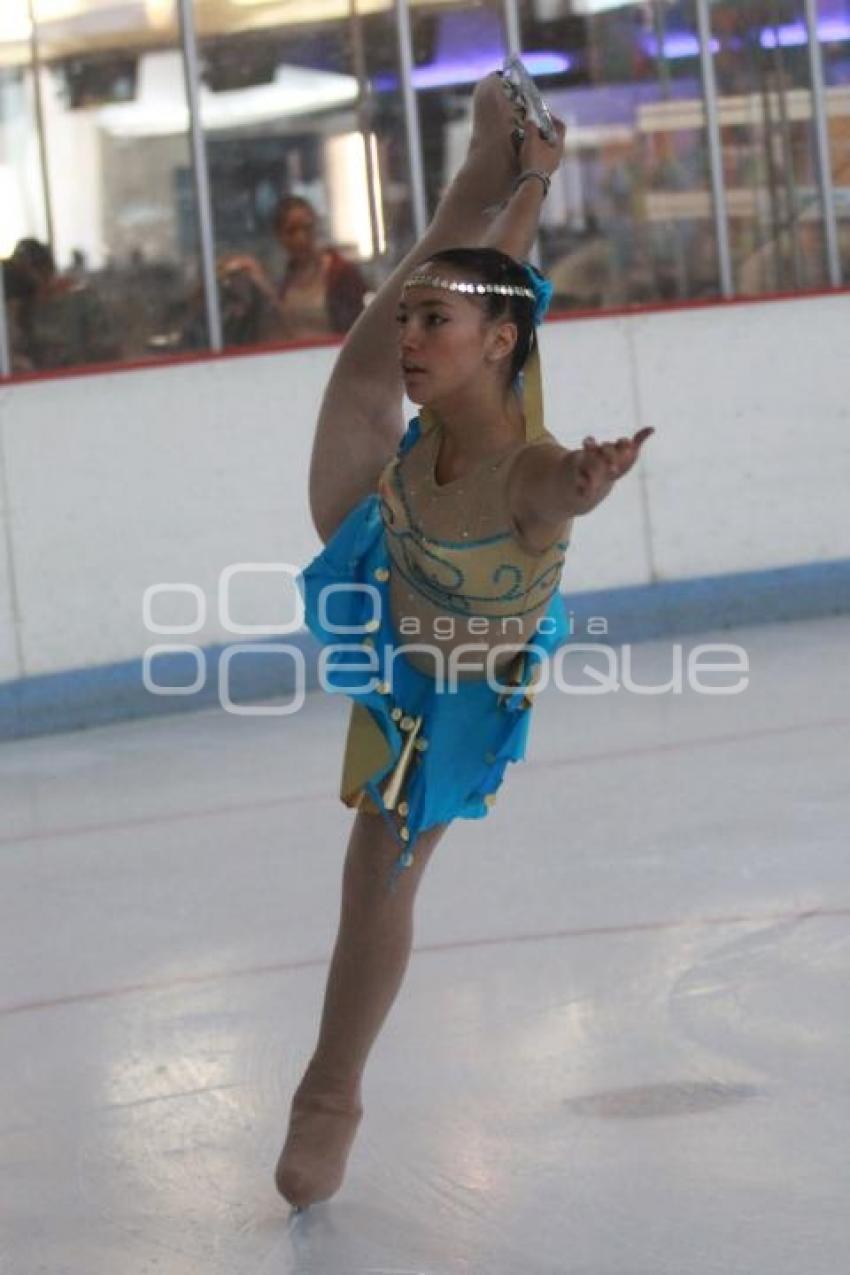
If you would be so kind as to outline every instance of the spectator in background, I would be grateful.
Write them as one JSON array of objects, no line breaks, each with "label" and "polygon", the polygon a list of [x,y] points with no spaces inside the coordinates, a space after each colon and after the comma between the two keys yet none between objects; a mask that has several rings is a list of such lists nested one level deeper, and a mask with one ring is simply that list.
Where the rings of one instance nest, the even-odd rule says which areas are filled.
[{"label": "spectator in background", "polygon": [[588,211],[584,233],[574,247],[551,264],[548,272],[554,291],[554,306],[567,309],[598,309],[610,304],[613,287],[613,253],[610,242],[602,233],[595,213]]},{"label": "spectator in background", "polygon": [[276,236],[286,256],[287,264],[281,284],[276,288],[257,259],[248,255],[229,258],[225,264],[227,271],[244,270],[270,303],[272,315],[265,332],[266,339],[296,340],[346,333],[362,311],[368,286],[358,268],[333,247],[319,245],[317,238],[317,215],[309,201],[300,196],[290,195],[281,200],[275,216]]},{"label": "spectator in background", "polygon": [[33,238],[25,238],[18,243],[8,264],[15,282],[11,299],[14,303],[13,363],[23,369],[45,370],[89,363],[113,361],[121,357],[121,349],[115,335],[114,327],[102,303],[90,285],[73,277],[58,274],[51,247]]},{"label": "spectator in background", "polygon": [[33,371],[31,362],[25,354],[23,348],[24,343],[20,322],[20,314],[22,306],[35,290],[30,276],[11,257],[2,261],[3,297],[6,309],[7,332],[12,374]]}]

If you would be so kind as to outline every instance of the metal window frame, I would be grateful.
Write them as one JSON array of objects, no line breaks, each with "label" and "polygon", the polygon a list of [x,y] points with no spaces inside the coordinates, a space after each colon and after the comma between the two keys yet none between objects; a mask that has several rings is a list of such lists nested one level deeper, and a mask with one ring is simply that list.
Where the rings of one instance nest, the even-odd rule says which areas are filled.
[{"label": "metal window frame", "polygon": [[711,30],[709,0],[695,0],[697,20],[707,142],[721,293],[725,299],[734,296],[734,289],[728,219],[728,206],[723,169],[723,155],[720,131],[717,87],[711,43]]},{"label": "metal window frame", "polygon": [[54,225],[52,191],[47,150],[47,141],[44,112],[43,83],[43,71],[34,0],[27,0],[27,11],[30,24],[30,42],[31,67],[33,82],[33,104],[35,113],[36,133],[43,198],[47,240],[51,249],[55,254],[55,230]]},{"label": "metal window frame", "polygon": [[[504,19],[507,51],[509,56],[522,56],[523,49],[522,44],[521,23],[518,0],[503,0],[503,15]],[[538,269],[542,268],[542,255],[540,245],[539,226],[538,222],[538,231],[530,248],[527,260]]]},{"label": "metal window frame", "polygon": [[519,11],[518,0],[504,0],[504,16],[507,48],[509,56],[521,56],[522,48],[521,25]]},{"label": "metal window frame", "polygon": [[372,257],[373,261],[381,255],[379,210],[377,200],[378,182],[379,178],[372,150],[372,103],[369,97],[369,87],[367,61],[362,26],[362,16],[358,7],[358,0],[349,0],[349,20],[352,43],[352,58],[358,89],[356,113],[363,145]]},{"label": "metal window frame", "polygon": [[428,217],[420,123],[416,95],[412,80],[413,58],[411,23],[408,0],[395,0],[395,12],[397,29],[399,62],[401,75],[406,136],[408,151],[414,230],[418,240],[424,235],[428,222]]},{"label": "metal window frame", "polygon": [[822,53],[817,32],[818,15],[818,0],[804,0],[805,21],[807,29],[813,120],[827,264],[830,287],[842,287],[842,274],[838,238],[836,205],[832,174]]},{"label": "metal window frame", "polygon": [[216,273],[215,243],[209,170],[200,107],[200,73],[193,0],[175,0],[178,9],[181,51],[189,114],[189,133],[199,241],[199,252],[208,336],[212,351],[221,352],[224,344],[222,323]]}]

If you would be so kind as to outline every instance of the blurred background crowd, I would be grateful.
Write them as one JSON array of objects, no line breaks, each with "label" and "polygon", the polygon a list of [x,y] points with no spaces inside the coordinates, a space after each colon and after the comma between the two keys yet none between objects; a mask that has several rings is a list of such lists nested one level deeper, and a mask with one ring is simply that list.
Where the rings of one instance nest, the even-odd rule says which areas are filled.
[{"label": "blurred background crowd", "polygon": [[[464,151],[473,83],[517,47],[568,130],[566,159],[544,208],[537,258],[555,286],[555,311],[590,311],[821,289],[850,282],[850,0],[658,0],[623,4],[610,0],[201,0],[186,6],[198,52],[197,99],[187,92],[185,41],[177,0],[4,0],[0,14],[0,230],[6,370],[15,374],[144,359],[203,349],[325,340],[345,332],[431,214]],[[710,116],[705,107],[707,64],[713,83],[721,183],[712,180]],[[209,277],[215,279],[218,332],[210,312]],[[809,36],[817,30],[817,85]],[[718,223],[727,239],[726,280]],[[204,224],[211,267],[204,279]]]}]

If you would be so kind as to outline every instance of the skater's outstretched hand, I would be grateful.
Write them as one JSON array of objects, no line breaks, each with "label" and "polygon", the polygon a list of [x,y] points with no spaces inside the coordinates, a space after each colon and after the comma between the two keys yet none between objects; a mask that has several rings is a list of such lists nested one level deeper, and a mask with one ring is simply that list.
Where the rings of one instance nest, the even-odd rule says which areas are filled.
[{"label": "skater's outstretched hand", "polygon": [[622,477],[632,468],[643,444],[654,432],[653,427],[646,427],[636,432],[631,438],[622,437],[613,442],[598,443],[594,436],[585,436],[582,448],[572,451],[569,456],[569,480],[574,490],[572,503],[574,514],[584,514],[593,509],[609,494],[617,480]]},{"label": "skater's outstretched hand", "polygon": [[632,468],[644,443],[655,431],[650,427],[637,431],[631,438],[622,437],[613,442],[598,443],[593,436],[586,436],[580,449],[570,450],[555,442],[526,447],[513,467],[508,480],[508,500],[515,525],[529,543],[541,542],[538,547],[550,546],[557,530],[564,532],[574,516],[588,513],[608,495],[616,482]]}]

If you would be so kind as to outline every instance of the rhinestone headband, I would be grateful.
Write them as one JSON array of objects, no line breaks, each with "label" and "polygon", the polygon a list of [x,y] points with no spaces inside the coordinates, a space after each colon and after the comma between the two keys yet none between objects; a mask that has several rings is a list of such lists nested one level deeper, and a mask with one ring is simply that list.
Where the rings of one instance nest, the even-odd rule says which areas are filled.
[{"label": "rhinestone headband", "polygon": [[428,286],[466,294],[492,294],[521,296],[536,301],[536,294],[532,288],[519,285],[465,282],[445,278],[425,272],[415,272],[408,277],[403,286],[404,291],[413,286]]}]

